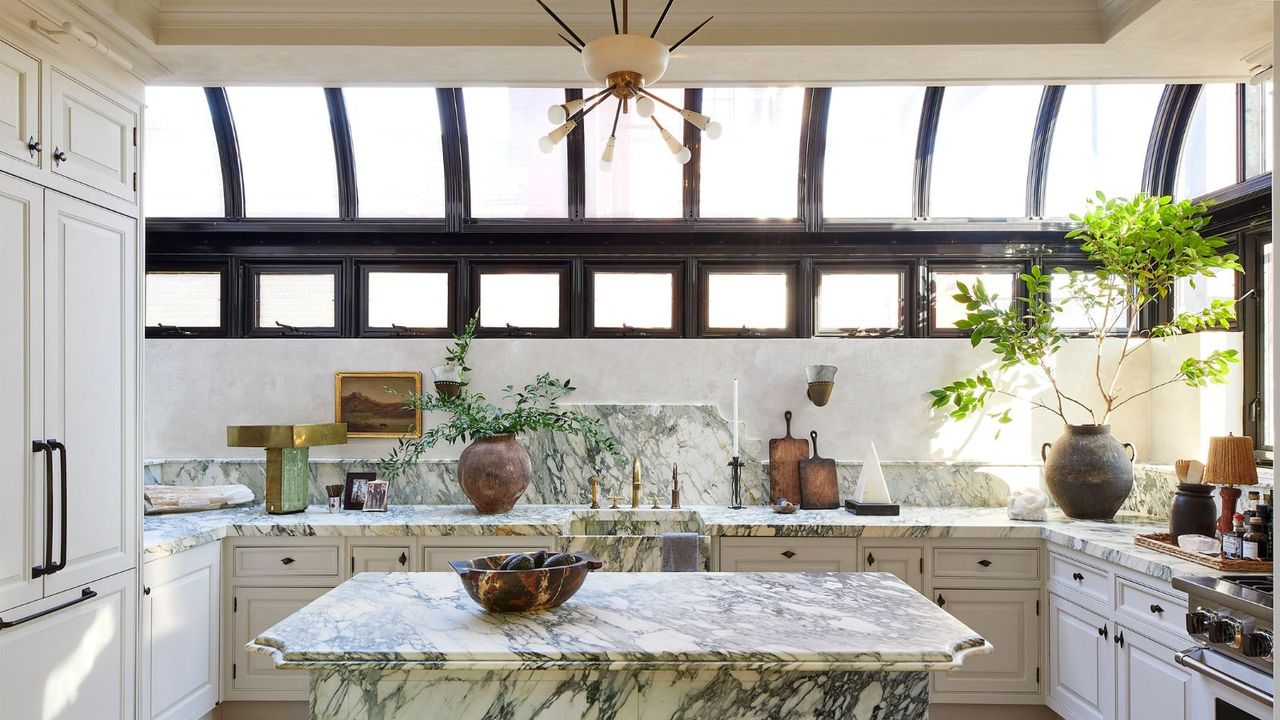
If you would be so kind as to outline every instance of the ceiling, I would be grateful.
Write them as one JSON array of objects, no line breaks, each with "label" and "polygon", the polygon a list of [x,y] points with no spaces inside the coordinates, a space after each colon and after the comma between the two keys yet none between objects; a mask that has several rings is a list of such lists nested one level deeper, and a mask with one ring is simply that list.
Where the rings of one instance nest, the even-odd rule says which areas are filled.
[{"label": "ceiling", "polygon": [[[1032,81],[1210,81],[1247,79],[1261,56],[1269,66],[1273,5],[1269,0],[676,0],[658,38],[670,44],[710,14],[716,18],[674,57],[663,85],[798,84],[814,86],[862,83]],[[195,84],[272,83],[373,84],[402,83],[578,86],[586,84],[579,57],[556,37],[559,27],[531,0],[6,0],[1,11],[12,24],[25,28],[34,18],[57,24],[68,18],[95,32],[148,82]],[[604,0],[546,0],[585,40],[612,31],[609,3]],[[664,0],[631,0],[632,29],[647,34],[665,4]]]}]

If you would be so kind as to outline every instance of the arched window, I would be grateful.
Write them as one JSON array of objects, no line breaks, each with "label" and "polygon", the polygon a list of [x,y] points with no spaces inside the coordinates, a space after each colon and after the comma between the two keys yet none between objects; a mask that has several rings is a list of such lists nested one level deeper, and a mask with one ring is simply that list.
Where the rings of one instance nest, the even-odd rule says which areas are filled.
[{"label": "arched window", "polygon": [[359,216],[372,218],[443,217],[445,207],[443,158],[439,112],[436,90],[430,88],[344,88],[343,93],[351,134],[357,183]]},{"label": "arched window", "polygon": [[908,218],[912,216],[912,201],[917,138],[925,87],[859,87],[832,89],[827,123],[823,191],[824,215],[829,218]]},{"label": "arched window", "polygon": [[563,89],[465,88],[463,92],[469,159],[471,215],[478,218],[566,218],[568,213],[567,141],[560,142],[548,156],[539,151],[538,139],[554,128],[547,119],[547,108],[566,102]]},{"label": "arched window", "polygon": [[1027,170],[1031,140],[1043,90],[1041,86],[952,86],[944,92],[933,156],[929,213],[931,217],[950,218],[973,217],[996,218],[1025,217]]},{"label": "arched window", "polygon": [[1203,86],[1181,148],[1174,194],[1179,199],[1194,198],[1234,184],[1241,180],[1238,164],[1238,115],[1237,86],[1233,84],[1209,84]]},{"label": "arched window", "polygon": [[799,146],[804,98],[804,88],[715,88],[702,91],[702,113],[721,123],[725,131],[719,139],[702,138],[700,168],[700,216],[707,218],[795,218],[797,214],[797,182],[799,162]]},{"label": "arched window", "polygon": [[1054,129],[1046,178],[1044,217],[1063,218],[1084,212],[1086,200],[1100,190],[1108,196],[1131,197],[1141,190],[1143,168],[1156,112],[1163,90],[1163,85],[1075,85],[1066,87]]},{"label": "arched window", "polygon": [[[677,218],[683,216],[683,166],[676,162],[651,119],[639,117],[632,103],[628,113],[619,116],[612,164],[609,170],[601,170],[600,161],[616,115],[616,100],[608,100],[587,117],[583,131],[585,143],[585,215],[589,218]],[[678,139],[683,137],[683,119],[660,105],[654,115]],[[679,107],[684,107],[684,91],[680,89],[652,89],[653,93]]]},{"label": "arched window", "polygon": [[148,217],[220,217],[225,214],[223,183],[218,149],[205,90],[198,87],[148,87],[146,93],[146,146],[144,176],[144,209]]},{"label": "arched window", "polygon": [[246,217],[337,217],[339,213],[336,163],[327,102],[322,87],[233,87],[226,90],[235,125],[244,185]]}]

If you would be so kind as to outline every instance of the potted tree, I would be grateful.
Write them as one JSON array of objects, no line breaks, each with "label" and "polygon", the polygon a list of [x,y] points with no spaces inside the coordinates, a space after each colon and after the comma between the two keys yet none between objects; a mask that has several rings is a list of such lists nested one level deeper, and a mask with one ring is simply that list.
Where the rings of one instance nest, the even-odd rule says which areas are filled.
[{"label": "potted tree", "polygon": [[[1139,194],[1134,199],[1108,198],[1099,192],[1083,216],[1071,216],[1081,226],[1066,235],[1081,242],[1081,248],[1096,269],[1088,272],[1054,269],[1050,275],[1036,265],[1020,277],[1026,294],[1010,304],[987,292],[980,281],[972,287],[960,285],[954,298],[965,305],[967,314],[957,325],[970,331],[974,348],[986,341],[998,359],[995,375],[986,370],[932,391],[933,406],[958,421],[982,412],[993,396],[1008,396],[1060,417],[1065,425],[1063,435],[1042,447],[1045,484],[1051,496],[1069,517],[1085,519],[1111,519],[1131,491],[1133,449],[1110,435],[1109,421],[1115,411],[1138,398],[1177,382],[1193,387],[1226,382],[1230,364],[1240,360],[1235,350],[1215,350],[1206,356],[1186,358],[1172,376],[1130,389],[1117,384],[1121,369],[1141,344],[1137,319],[1154,304],[1169,297],[1179,280],[1210,276],[1219,269],[1241,271],[1237,256],[1220,252],[1227,241],[1199,234],[1209,221],[1207,204]],[[1090,326],[1083,341],[1095,343],[1091,370],[1097,396],[1076,397],[1063,392],[1054,358],[1068,340],[1057,320],[1069,302],[1088,315]],[[1235,316],[1235,301],[1216,300],[1202,310],[1180,313],[1145,330],[1144,337],[1159,338],[1215,327],[1228,327]],[[1042,375],[1052,393],[1045,402],[1018,392],[999,382],[998,375],[1019,367],[1032,367]],[[1008,408],[993,415],[1001,424],[1011,422]],[[1120,345],[1110,359],[1105,349],[1109,338]],[[1066,285],[1048,294],[1052,277]]]},{"label": "potted tree", "polygon": [[617,443],[604,430],[603,423],[579,411],[561,407],[557,402],[576,390],[568,380],[558,380],[543,372],[520,390],[508,385],[504,390],[511,408],[502,408],[469,388],[467,356],[477,328],[478,312],[447,352],[447,362],[458,369],[457,388],[440,388],[436,393],[411,394],[405,398],[405,406],[429,413],[443,413],[448,416],[443,422],[424,431],[420,437],[402,437],[393,451],[380,461],[380,470],[389,478],[394,478],[419,461],[426,449],[440,443],[470,442],[458,460],[458,478],[464,492],[481,514],[508,512],[529,484],[533,472],[529,453],[516,437],[521,433],[540,430],[579,434],[610,454],[618,455]]}]

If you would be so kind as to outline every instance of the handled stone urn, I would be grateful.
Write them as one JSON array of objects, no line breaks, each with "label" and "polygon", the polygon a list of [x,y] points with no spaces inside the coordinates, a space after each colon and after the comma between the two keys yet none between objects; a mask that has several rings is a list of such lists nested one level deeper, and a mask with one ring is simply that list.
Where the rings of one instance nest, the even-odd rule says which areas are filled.
[{"label": "handled stone urn", "polygon": [[530,482],[532,471],[531,460],[527,451],[514,434],[503,434],[477,439],[464,449],[458,461],[458,479],[463,490],[480,514],[495,514],[510,511]]},{"label": "handled stone urn", "polygon": [[1109,425],[1066,425],[1063,434],[1052,443],[1045,443],[1041,450],[1044,467],[1044,481],[1050,495],[1067,516],[1078,519],[1111,520],[1131,492],[1133,481],[1134,447],[1128,443],[1122,443],[1112,436]]}]

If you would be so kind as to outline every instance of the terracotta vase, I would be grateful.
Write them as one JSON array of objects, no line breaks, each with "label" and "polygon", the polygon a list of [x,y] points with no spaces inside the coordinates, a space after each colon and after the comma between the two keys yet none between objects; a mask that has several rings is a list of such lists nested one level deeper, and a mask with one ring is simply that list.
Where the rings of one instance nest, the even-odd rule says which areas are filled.
[{"label": "terracotta vase", "polygon": [[458,475],[463,491],[482,515],[509,512],[529,484],[532,474],[532,465],[528,452],[513,433],[477,439],[462,452],[458,465]]},{"label": "terracotta vase", "polygon": [[1132,488],[1134,451],[1132,445],[1120,442],[1110,434],[1110,425],[1066,425],[1062,436],[1052,443],[1045,443],[1042,452],[1046,488],[1057,504],[1068,517],[1079,519],[1111,520],[1128,496]]}]

